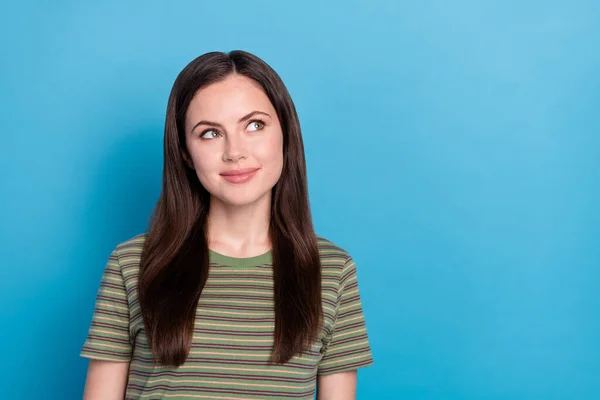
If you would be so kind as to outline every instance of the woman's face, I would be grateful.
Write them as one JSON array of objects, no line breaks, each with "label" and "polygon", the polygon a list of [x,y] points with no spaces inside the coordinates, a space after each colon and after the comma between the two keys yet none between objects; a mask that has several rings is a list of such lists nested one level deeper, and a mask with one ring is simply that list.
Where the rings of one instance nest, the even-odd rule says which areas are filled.
[{"label": "woman's face", "polygon": [[281,126],[272,104],[258,83],[246,77],[234,74],[219,82],[206,86],[197,92],[191,102],[187,111],[185,126],[187,147],[192,163],[200,182],[213,197],[226,204],[239,206],[252,204],[262,200],[270,200],[271,190],[280,178],[283,166],[283,138]]}]

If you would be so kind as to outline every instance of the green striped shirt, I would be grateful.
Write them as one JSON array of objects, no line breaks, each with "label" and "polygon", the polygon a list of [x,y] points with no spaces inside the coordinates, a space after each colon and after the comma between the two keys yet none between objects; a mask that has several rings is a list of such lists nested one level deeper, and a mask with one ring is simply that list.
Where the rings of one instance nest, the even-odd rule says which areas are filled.
[{"label": "green striped shirt", "polygon": [[191,350],[185,363],[177,368],[154,364],[148,344],[138,301],[137,282],[141,253],[146,235],[142,234],[118,245],[110,256],[100,284],[91,325],[81,352],[81,356],[94,359],[130,362],[126,399],[150,398],[189,399],[313,399],[317,376],[353,370],[373,364],[359,293],[355,263],[347,252],[322,237],[318,238],[322,269],[322,297],[324,321],[320,337],[306,354],[297,355],[282,366],[269,361],[273,344],[274,316],[272,261],[270,252],[259,256],[248,258],[233,258],[210,251],[209,276],[199,300]]}]

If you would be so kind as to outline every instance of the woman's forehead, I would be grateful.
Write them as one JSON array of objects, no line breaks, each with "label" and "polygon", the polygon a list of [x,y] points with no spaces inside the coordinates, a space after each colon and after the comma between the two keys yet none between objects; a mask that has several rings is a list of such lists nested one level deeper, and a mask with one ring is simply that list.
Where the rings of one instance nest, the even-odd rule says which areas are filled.
[{"label": "woman's forehead", "polygon": [[241,75],[232,75],[222,80],[208,85],[197,92],[190,103],[187,114],[189,119],[221,119],[225,121],[232,119],[236,120],[251,111],[256,110],[262,111],[271,114],[273,111],[273,107],[268,97],[258,82]]}]

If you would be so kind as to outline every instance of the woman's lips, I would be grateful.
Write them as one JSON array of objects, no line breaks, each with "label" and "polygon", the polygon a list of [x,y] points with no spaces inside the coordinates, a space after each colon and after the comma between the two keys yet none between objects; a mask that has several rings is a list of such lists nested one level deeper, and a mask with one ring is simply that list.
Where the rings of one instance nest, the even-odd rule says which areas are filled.
[{"label": "woman's lips", "polygon": [[231,183],[239,184],[247,182],[254,177],[259,168],[248,168],[244,169],[234,170],[225,171],[220,174],[224,179]]}]

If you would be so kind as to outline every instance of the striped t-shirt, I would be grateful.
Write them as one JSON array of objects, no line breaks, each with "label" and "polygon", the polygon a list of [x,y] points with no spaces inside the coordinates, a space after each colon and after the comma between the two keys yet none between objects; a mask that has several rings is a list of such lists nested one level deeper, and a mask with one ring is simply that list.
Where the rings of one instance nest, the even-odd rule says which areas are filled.
[{"label": "striped t-shirt", "polygon": [[322,267],[322,297],[324,321],[320,337],[306,354],[297,355],[281,366],[270,361],[274,329],[274,308],[271,252],[251,258],[234,258],[210,251],[209,277],[199,299],[191,350],[184,364],[178,367],[154,365],[145,333],[138,300],[137,284],[140,258],[146,234],[141,234],[118,245],[110,256],[99,287],[92,321],[81,355],[87,358],[130,362],[125,399],[155,399],[160,398],[179,399],[310,399],[314,397],[317,376],[353,370],[373,364],[359,293],[355,263],[347,252],[322,237],[317,237]]}]

